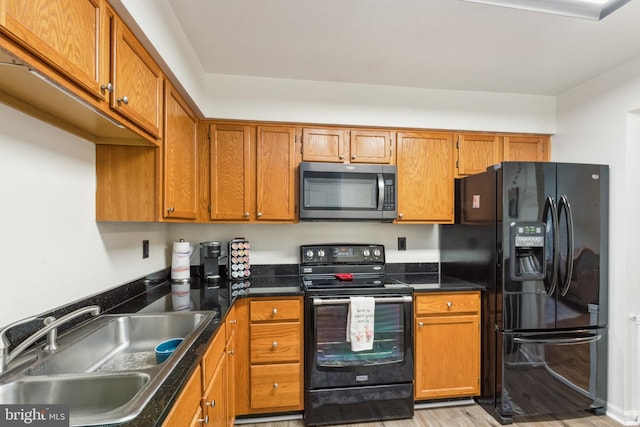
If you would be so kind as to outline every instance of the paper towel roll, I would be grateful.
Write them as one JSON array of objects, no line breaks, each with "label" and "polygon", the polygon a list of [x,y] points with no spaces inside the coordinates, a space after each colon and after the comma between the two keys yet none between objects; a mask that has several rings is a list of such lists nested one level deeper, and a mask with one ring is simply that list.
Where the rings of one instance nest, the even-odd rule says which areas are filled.
[{"label": "paper towel roll", "polygon": [[173,243],[171,271],[171,279],[175,280],[190,279],[190,259],[193,249],[189,242],[180,241]]}]

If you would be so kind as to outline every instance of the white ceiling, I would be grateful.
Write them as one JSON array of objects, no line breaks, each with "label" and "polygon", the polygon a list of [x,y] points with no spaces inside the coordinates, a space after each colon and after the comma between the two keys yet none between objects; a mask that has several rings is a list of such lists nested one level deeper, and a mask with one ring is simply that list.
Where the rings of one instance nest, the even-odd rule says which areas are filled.
[{"label": "white ceiling", "polygon": [[169,0],[205,71],[211,73],[425,88],[549,95],[556,95],[584,81],[640,55],[640,0],[632,1],[600,22],[556,16],[453,0]]}]

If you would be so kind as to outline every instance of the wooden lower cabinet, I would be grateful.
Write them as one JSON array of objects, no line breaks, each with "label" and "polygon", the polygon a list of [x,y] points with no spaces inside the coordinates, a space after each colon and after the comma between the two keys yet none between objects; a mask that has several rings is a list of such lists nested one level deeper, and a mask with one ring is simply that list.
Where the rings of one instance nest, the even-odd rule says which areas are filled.
[{"label": "wooden lower cabinet", "polygon": [[235,312],[232,308],[205,353],[201,362],[194,371],[184,387],[169,414],[163,423],[163,427],[188,426],[226,427],[234,425],[235,417],[235,392],[235,356]]},{"label": "wooden lower cabinet", "polygon": [[[246,381],[249,387],[237,389],[236,411],[238,415],[259,414],[303,410],[303,326],[302,297],[279,297],[275,298],[262,297],[250,299],[245,307],[239,306],[249,320],[247,329],[238,328],[238,348],[246,347],[247,359],[236,359],[237,381]],[[237,315],[241,322],[242,314]]]},{"label": "wooden lower cabinet", "polygon": [[415,296],[415,400],[469,397],[479,395],[480,388],[480,292],[433,293]]},{"label": "wooden lower cabinet", "polygon": [[167,427],[183,425],[194,426],[200,426],[203,419],[201,403],[202,391],[202,367],[198,365],[190,377],[180,394],[177,400],[163,424],[163,427]]}]

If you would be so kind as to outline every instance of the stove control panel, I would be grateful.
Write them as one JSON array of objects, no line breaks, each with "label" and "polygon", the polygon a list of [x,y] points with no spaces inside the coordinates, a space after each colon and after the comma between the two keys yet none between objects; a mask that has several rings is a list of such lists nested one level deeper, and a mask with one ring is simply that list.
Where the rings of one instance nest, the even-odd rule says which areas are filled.
[{"label": "stove control panel", "polygon": [[337,244],[333,245],[307,245],[301,246],[301,265],[318,264],[332,265],[343,264],[384,264],[385,260],[384,249],[384,245],[362,244],[350,244],[344,245]]}]

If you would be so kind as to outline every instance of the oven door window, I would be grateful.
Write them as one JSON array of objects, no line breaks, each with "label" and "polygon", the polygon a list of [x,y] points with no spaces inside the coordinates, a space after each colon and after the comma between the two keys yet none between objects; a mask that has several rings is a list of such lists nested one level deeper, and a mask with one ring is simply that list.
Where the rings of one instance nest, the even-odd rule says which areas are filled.
[{"label": "oven door window", "polygon": [[348,304],[322,305],[315,307],[316,313],[316,333],[315,337],[316,351],[316,366],[321,367],[331,367],[377,365],[401,362],[404,360],[405,337],[404,322],[405,313],[402,303],[389,303],[385,304],[376,304],[375,313],[373,350],[351,351],[351,343],[346,341],[347,327]]}]

